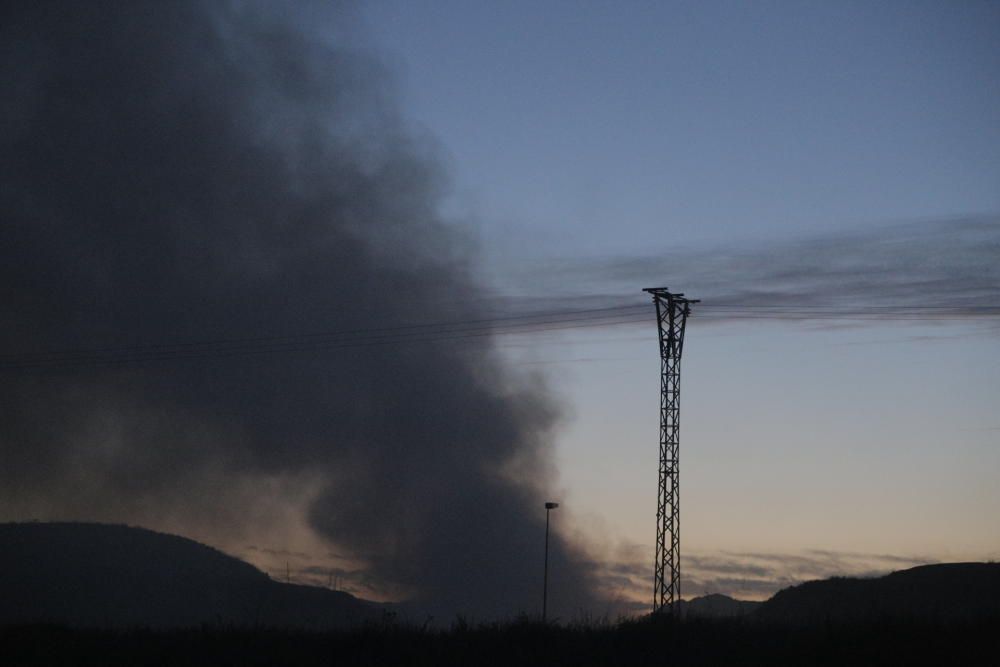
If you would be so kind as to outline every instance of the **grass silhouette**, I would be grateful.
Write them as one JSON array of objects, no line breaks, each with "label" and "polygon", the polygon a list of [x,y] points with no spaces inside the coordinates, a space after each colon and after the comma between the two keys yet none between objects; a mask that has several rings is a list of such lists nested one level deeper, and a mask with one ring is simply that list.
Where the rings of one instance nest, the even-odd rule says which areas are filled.
[{"label": "grass silhouette", "polygon": [[1000,653],[999,618],[945,624],[914,621],[800,624],[765,623],[746,619],[696,619],[644,618],[635,620],[546,624],[527,617],[505,622],[473,624],[459,618],[447,630],[403,624],[387,619],[352,630],[318,632],[303,630],[206,626],[183,630],[78,630],[48,625],[8,626],[0,629],[0,663],[14,665],[414,665],[547,665],[696,666],[711,665],[992,665]]}]

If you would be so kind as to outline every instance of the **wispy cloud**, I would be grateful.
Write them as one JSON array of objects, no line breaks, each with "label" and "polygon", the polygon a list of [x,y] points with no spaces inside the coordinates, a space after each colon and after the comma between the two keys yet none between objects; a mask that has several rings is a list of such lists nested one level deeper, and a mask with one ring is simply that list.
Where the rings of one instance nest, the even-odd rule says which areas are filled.
[{"label": "wispy cloud", "polygon": [[[719,551],[686,554],[682,556],[682,592],[685,599],[719,592],[738,599],[758,600],[768,598],[780,589],[806,581],[839,576],[878,576],[892,571],[935,562],[933,557],[811,549],[797,552],[741,552]],[[647,549],[633,549],[626,558],[601,566],[595,564],[596,575],[611,598],[643,606],[645,597],[651,596],[652,558]]]},{"label": "wispy cloud", "polygon": [[900,569],[936,562],[934,558],[919,555],[913,556],[811,549],[793,553],[749,552],[721,552],[707,568],[694,556],[690,569],[694,577],[692,584],[703,587],[706,592],[724,592],[730,590],[742,595],[772,594],[784,587],[805,581],[838,576],[876,576]]},{"label": "wispy cloud", "polygon": [[634,256],[606,256],[553,259],[540,266],[519,267],[517,277],[511,281],[511,305],[518,310],[541,310],[572,307],[591,308],[646,303],[639,288],[665,285],[702,300],[696,320],[700,322],[761,317],[803,320],[824,326],[905,320],[979,322],[1000,332],[1000,215],[902,223],[779,243],[656,251]]}]

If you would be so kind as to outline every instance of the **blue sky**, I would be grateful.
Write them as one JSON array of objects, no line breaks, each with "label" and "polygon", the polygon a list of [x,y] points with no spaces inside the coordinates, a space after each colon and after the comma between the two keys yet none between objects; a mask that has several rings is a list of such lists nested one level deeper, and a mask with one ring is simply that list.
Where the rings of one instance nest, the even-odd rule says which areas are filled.
[{"label": "blue sky", "polygon": [[[450,182],[446,212],[479,243],[486,275],[500,290],[523,288],[528,274],[537,296],[574,294],[559,276],[587,276],[588,261],[691,253],[708,258],[715,248],[793,250],[796,243],[846,234],[889,243],[907,226],[978,218],[995,231],[981,251],[1000,262],[995,233],[1000,201],[1000,9],[996,3],[842,2],[667,3],[378,1],[362,6],[363,21],[398,88],[407,122],[441,157]],[[873,554],[914,560],[980,559],[1000,556],[1000,494],[994,482],[1000,470],[1000,345],[996,330],[959,322],[933,326],[898,322],[854,327],[732,323],[693,325],[685,351],[682,442],[683,550],[693,558],[741,560],[735,554],[835,552],[854,556],[822,561],[815,572],[883,570],[895,564]],[[652,313],[648,325],[504,341],[515,364],[542,374],[561,396],[566,417],[557,439],[564,521],[613,557],[650,562],[654,526],[658,380]],[[693,586],[711,589],[714,574],[691,563]],[[790,565],[768,569],[774,580],[802,573]],[[963,261],[961,253],[941,259],[929,247],[925,264]],[[570,262],[576,274],[546,274],[554,262]],[[673,272],[669,286],[695,296],[680,273]],[[918,254],[908,267],[918,276],[923,262]],[[996,305],[996,284],[982,302]],[[730,592],[760,595],[751,585]]]},{"label": "blue sky", "polygon": [[667,244],[783,236],[851,225],[994,211],[1000,206],[1000,113],[996,35],[998,8],[986,3],[552,3],[379,2],[366,5],[368,23],[399,77],[407,116],[439,140],[457,186],[456,200],[467,204],[484,224],[487,241],[507,226],[515,237],[527,232],[550,251],[570,252],[633,248],[651,241]]}]

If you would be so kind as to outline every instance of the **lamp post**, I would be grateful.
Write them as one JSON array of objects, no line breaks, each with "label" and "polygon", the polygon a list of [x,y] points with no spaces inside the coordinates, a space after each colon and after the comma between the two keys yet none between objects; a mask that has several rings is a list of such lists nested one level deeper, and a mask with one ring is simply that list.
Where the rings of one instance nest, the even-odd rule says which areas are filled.
[{"label": "lamp post", "polygon": [[545,502],[546,516],[545,549],[544,566],[543,589],[543,605],[542,618],[543,624],[547,622],[547,590],[548,568],[548,553],[549,531],[549,515],[551,510],[559,507],[559,504],[555,502]]}]

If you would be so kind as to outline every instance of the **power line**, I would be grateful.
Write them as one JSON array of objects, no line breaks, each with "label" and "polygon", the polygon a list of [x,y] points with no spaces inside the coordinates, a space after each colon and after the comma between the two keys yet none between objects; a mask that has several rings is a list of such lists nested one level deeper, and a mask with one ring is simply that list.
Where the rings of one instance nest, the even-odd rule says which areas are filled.
[{"label": "power line", "polygon": [[[117,365],[280,352],[324,350],[408,343],[448,341],[496,336],[520,335],[572,329],[611,327],[645,322],[644,304],[624,304],[597,308],[556,311],[542,311],[458,321],[418,323],[313,332],[299,334],[222,338],[122,346],[111,346],[0,354],[0,372],[43,368],[54,369]],[[701,306],[702,313],[693,321],[762,320],[927,321],[986,318],[1000,316],[1000,306],[980,304],[903,306],[883,305],[841,307],[815,304],[772,304],[706,303]]]},{"label": "power line", "polygon": [[[134,351],[139,352],[154,350],[222,345],[241,343],[279,343],[309,339],[377,335],[407,334],[417,332],[433,333],[438,330],[454,330],[468,327],[497,330],[554,322],[573,321],[580,319],[604,319],[599,313],[629,310],[637,310],[640,306],[631,305],[581,310],[531,313],[521,315],[501,316],[490,318],[444,322],[418,323],[402,325],[319,331],[300,334],[211,339],[124,346],[115,346],[64,350],[38,354],[42,356],[50,354],[80,355]],[[0,360],[22,356],[23,354],[0,354]]]},{"label": "power line", "polygon": [[116,348],[100,348],[75,352],[58,351],[38,354],[6,355],[0,363],[0,371],[39,368],[68,368],[128,364],[156,361],[197,359],[207,357],[227,357],[261,353],[322,350],[417,342],[433,342],[515,334],[534,333],[579,328],[592,328],[642,322],[639,315],[622,316],[618,315],[535,320],[496,326],[447,326],[430,330],[377,333],[386,329],[354,330],[345,333],[311,334],[261,339],[236,339]]}]

